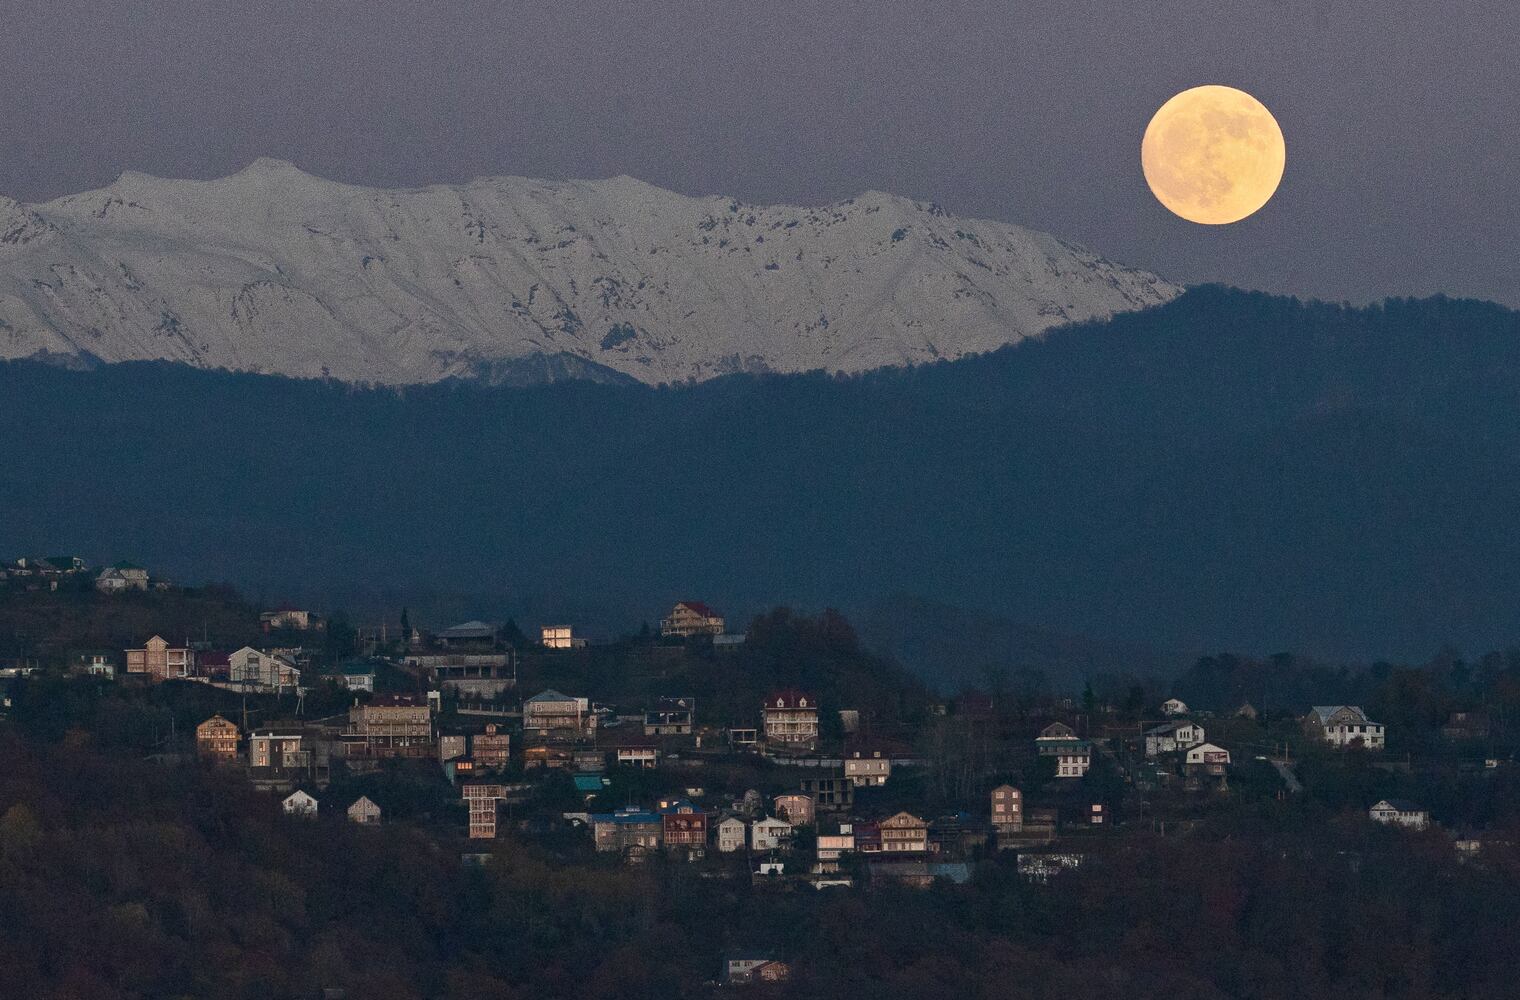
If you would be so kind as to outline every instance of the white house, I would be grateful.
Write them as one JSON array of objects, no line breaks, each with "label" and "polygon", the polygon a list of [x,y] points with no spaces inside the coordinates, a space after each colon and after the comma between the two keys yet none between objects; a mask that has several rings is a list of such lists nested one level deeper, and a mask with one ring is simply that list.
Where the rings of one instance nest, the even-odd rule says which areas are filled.
[{"label": "white house", "polygon": [[1091,766],[1091,746],[1088,741],[1076,738],[1072,729],[1064,724],[1057,722],[1046,727],[1035,740],[1036,749],[1039,756],[1056,757],[1056,778],[1083,778]]},{"label": "white house", "polygon": [[381,809],[372,801],[363,795],[347,809],[347,815],[350,822],[361,824],[375,824],[380,822],[381,816]]},{"label": "white house", "polygon": [[1385,728],[1382,724],[1371,721],[1359,706],[1314,706],[1303,721],[1306,733],[1339,748],[1355,745],[1360,745],[1370,750],[1379,750],[1385,746]]},{"label": "white house", "polygon": [[95,588],[104,593],[118,593],[128,590],[144,590],[148,588],[149,578],[146,570],[131,563],[121,562],[113,566],[103,569],[95,580]]},{"label": "white house", "polygon": [[776,850],[790,843],[792,828],[790,824],[784,820],[771,817],[763,817],[752,824],[750,830],[750,847],[756,851]]},{"label": "white house", "polygon": [[1188,706],[1182,701],[1176,698],[1172,698],[1162,703],[1161,708],[1162,713],[1167,716],[1172,717],[1187,715],[1190,712]]},{"label": "white house", "polygon": [[1204,729],[1195,722],[1184,720],[1178,720],[1162,724],[1145,732],[1145,753],[1148,758],[1154,758],[1160,755],[1186,749],[1204,742],[1206,737]]},{"label": "white house", "polygon": [[1369,817],[1375,822],[1396,825],[1416,830],[1425,830],[1429,825],[1429,815],[1427,810],[1410,801],[1398,799],[1384,799],[1373,805],[1369,810]]},{"label": "white house", "polygon": [[748,828],[744,821],[736,817],[728,817],[717,824],[716,829],[718,851],[725,853],[732,853],[743,849],[746,842]]},{"label": "white house", "polygon": [[318,810],[318,801],[303,790],[297,790],[283,800],[282,807],[287,815],[309,818],[316,817]]},{"label": "white house", "polygon": [[1232,763],[1231,755],[1228,750],[1212,743],[1203,743],[1186,750],[1185,767],[1189,772],[1211,774],[1223,774],[1225,769]]},{"label": "white house", "polygon": [[294,689],[299,685],[300,671],[292,662],[284,657],[268,653],[249,647],[244,647],[229,655],[229,680],[233,683],[264,691],[285,691]]}]

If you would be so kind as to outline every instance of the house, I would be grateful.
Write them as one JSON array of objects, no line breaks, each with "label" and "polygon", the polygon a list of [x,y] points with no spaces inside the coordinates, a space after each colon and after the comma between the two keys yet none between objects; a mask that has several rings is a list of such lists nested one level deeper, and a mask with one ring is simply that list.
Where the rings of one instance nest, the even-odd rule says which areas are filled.
[{"label": "house", "polygon": [[508,767],[510,760],[510,734],[493,722],[486,725],[483,732],[473,736],[471,740],[472,754],[478,766],[482,768],[499,770]]},{"label": "house", "polygon": [[477,768],[473,757],[467,755],[454,757],[442,763],[443,772],[451,784],[457,784],[462,780],[468,780],[475,776]]},{"label": "house", "polygon": [[196,729],[197,753],[203,759],[219,763],[233,763],[237,760],[240,737],[240,731],[236,724],[217,714],[199,724]]},{"label": "house", "polygon": [[1000,835],[1011,835],[1020,832],[1023,827],[1023,811],[1022,794],[1020,790],[1005,783],[993,789],[991,793],[991,821],[994,832]]},{"label": "house", "polygon": [[452,626],[437,633],[434,637],[437,645],[445,648],[472,647],[477,648],[482,647],[495,648],[501,626],[476,620],[467,622]]},{"label": "house", "polygon": [[229,655],[229,679],[231,683],[243,686],[251,690],[281,692],[295,690],[299,684],[301,672],[290,659],[284,656],[265,652],[249,647],[244,647]]},{"label": "house", "polygon": [[646,736],[691,735],[694,723],[695,699],[690,697],[660,697],[652,707],[646,710],[644,720],[644,732]]},{"label": "house", "polygon": [[928,823],[928,848],[931,853],[938,852],[949,856],[964,857],[985,848],[988,840],[989,824],[979,816],[966,811],[958,811],[952,814],[941,816]]},{"label": "house", "polygon": [[343,664],[340,668],[337,677],[338,682],[346,689],[350,691],[356,691],[375,692],[376,670],[371,661],[355,660]]},{"label": "house", "polygon": [[194,651],[186,645],[182,647],[171,647],[161,636],[153,635],[142,648],[125,650],[126,673],[145,677],[152,682],[191,676],[194,671],[195,658]]},{"label": "house", "polygon": [[1091,746],[1088,741],[1076,738],[1071,728],[1057,721],[1046,727],[1035,740],[1038,756],[1056,758],[1056,777],[1060,779],[1082,778],[1088,772],[1091,762]]},{"label": "house", "polygon": [[377,696],[367,703],[356,703],[350,708],[348,725],[340,738],[345,757],[353,759],[413,758],[433,756],[436,750],[432,726],[432,706],[420,695],[394,694]]},{"label": "house", "polygon": [[305,771],[310,772],[314,762],[314,749],[304,733],[291,730],[271,730],[254,731],[249,735],[249,767],[255,769],[268,769],[275,772],[289,773]]},{"label": "house", "polygon": [[725,961],[721,983],[732,986],[747,985],[760,982],[783,982],[790,978],[790,966],[769,956],[747,954],[727,957]]},{"label": "house", "polygon": [[589,711],[589,699],[582,697],[572,697],[550,689],[526,699],[523,704],[523,729],[545,735],[557,732],[567,732],[577,737],[594,734],[597,718]]},{"label": "house", "polygon": [[298,789],[283,800],[282,808],[286,815],[295,816],[303,818],[315,818],[318,812],[318,801],[312,796],[306,792]]},{"label": "house", "polygon": [[1107,817],[1107,811],[1103,803],[1094,803],[1089,806],[1088,817],[1089,825],[1094,826],[1104,825]]},{"label": "house", "polygon": [[548,649],[565,649],[582,648],[587,644],[585,639],[574,637],[572,626],[545,626],[541,628],[541,645]]},{"label": "house", "polygon": [[759,732],[756,728],[738,727],[728,729],[727,732],[730,745],[736,749],[745,749],[754,747],[759,742]]},{"label": "house", "polygon": [[468,813],[468,838],[473,839],[494,839],[497,831],[497,805],[505,796],[505,787],[499,783],[481,782],[466,782],[461,785],[461,797],[466,805]]},{"label": "house", "polygon": [[469,751],[467,734],[461,733],[446,733],[440,732],[437,737],[438,757],[441,764],[459,757],[466,756]]},{"label": "house", "polygon": [[598,774],[606,770],[607,756],[605,750],[598,748],[577,748],[571,752],[571,764],[576,773],[593,773]]},{"label": "house", "polygon": [[823,812],[845,811],[853,807],[855,786],[853,782],[847,779],[841,770],[827,773],[810,775],[801,779],[799,783],[800,791],[811,797],[816,811]]},{"label": "house", "polygon": [[367,797],[362,796],[348,807],[347,816],[349,821],[358,824],[378,824],[381,819],[381,808]]},{"label": "house", "polygon": [[77,651],[71,658],[70,672],[77,675],[100,677],[110,680],[116,678],[119,660],[112,652],[104,650]]},{"label": "house", "polygon": [[904,853],[923,853],[928,851],[928,823],[910,813],[903,811],[879,822],[877,826],[880,832],[880,849],[883,854]]},{"label": "house", "polygon": [[148,590],[149,578],[146,569],[127,562],[120,562],[102,570],[96,577],[94,585],[99,592],[110,594],[133,590]]},{"label": "house", "polygon": [[699,601],[683,601],[675,604],[669,616],[661,621],[661,634],[666,637],[719,636],[725,632],[725,619],[711,608]]},{"label": "house", "polygon": [[742,820],[731,815],[719,822],[716,827],[717,849],[723,853],[732,853],[743,849],[746,842],[748,830],[747,824]]},{"label": "house", "polygon": [[1182,700],[1175,698],[1171,698],[1161,704],[1161,714],[1171,717],[1181,716],[1189,714],[1189,708]]},{"label": "house", "polygon": [[819,828],[816,839],[816,856],[819,861],[837,861],[846,854],[854,852],[856,845],[853,823],[831,823]]},{"label": "house", "polygon": [[607,814],[594,814],[590,816],[596,851],[626,853],[658,849],[662,844],[664,829],[664,817],[656,812],[629,807]]},{"label": "house", "polygon": [[1396,799],[1384,799],[1373,805],[1369,810],[1369,818],[1375,822],[1400,826],[1415,830],[1426,830],[1429,825],[1429,815],[1427,810],[1408,800]]},{"label": "house", "polygon": [[1154,758],[1163,754],[1176,752],[1206,741],[1203,728],[1194,722],[1183,720],[1174,720],[1145,731],[1145,753],[1147,758]]},{"label": "house", "polygon": [[601,744],[612,751],[617,766],[650,769],[658,766],[660,755],[659,743],[657,739],[634,733],[625,735],[614,733]]},{"label": "house", "polygon": [[1371,721],[1359,706],[1314,706],[1302,721],[1304,729],[1309,736],[1320,739],[1338,748],[1358,745],[1370,750],[1379,750],[1385,746],[1385,728],[1382,724]]},{"label": "house", "polygon": [[771,817],[764,817],[755,821],[750,828],[750,845],[752,850],[757,851],[775,850],[789,845],[792,833],[792,826],[787,821]]},{"label": "house", "polygon": [[509,649],[501,652],[461,652],[438,655],[409,657],[407,661],[420,666],[429,671],[432,679],[442,691],[455,695],[463,701],[488,702],[500,699],[517,686],[515,652]]},{"label": "house", "polygon": [[663,803],[659,811],[662,823],[661,833],[664,846],[668,849],[684,849],[690,854],[700,855],[705,849],[708,837],[708,818],[706,813],[687,800],[676,800]]},{"label": "house", "polygon": [[1221,790],[1225,787],[1227,769],[1231,763],[1231,756],[1228,750],[1211,743],[1203,743],[1186,750],[1183,770],[1188,788],[1195,790],[1211,784]]},{"label": "house", "polygon": [[1246,702],[1237,708],[1234,714],[1236,718],[1239,718],[1253,721],[1259,719],[1259,712],[1251,703]]},{"label": "house", "polygon": [[879,747],[864,747],[856,746],[846,750],[844,761],[844,775],[857,787],[881,786],[886,784],[891,774],[892,766],[889,754]]},{"label": "house", "polygon": [[786,689],[770,694],[763,706],[764,734],[768,744],[791,749],[816,749],[819,733],[819,714],[816,699],[796,689]]},{"label": "house", "polygon": [[778,795],[773,802],[775,812],[778,817],[785,820],[793,827],[810,826],[814,819],[814,801],[809,795],[797,793]]},{"label": "house", "polygon": [[309,611],[286,606],[275,610],[262,612],[260,616],[260,627],[265,633],[277,630],[290,630],[305,631],[311,629],[311,616]]}]

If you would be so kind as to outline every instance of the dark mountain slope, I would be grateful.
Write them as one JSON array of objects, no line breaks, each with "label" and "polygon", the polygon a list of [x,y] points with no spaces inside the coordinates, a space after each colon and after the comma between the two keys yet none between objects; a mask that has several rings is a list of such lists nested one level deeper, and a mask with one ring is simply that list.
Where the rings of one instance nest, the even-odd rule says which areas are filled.
[{"label": "dark mountain slope", "polygon": [[1520,637],[1520,321],[1497,306],[1435,299],[1359,310],[1206,287],[1165,306],[961,362],[850,378],[737,376],[678,390],[574,383],[520,389],[446,385],[398,393],[150,365],[108,366],[82,373],[20,363],[0,369],[0,552],[66,549],[145,561],[183,579],[224,577],[276,595],[368,594],[390,603],[422,591],[454,594],[452,607],[631,626],[675,597],[702,596],[738,617],[774,602],[859,609],[901,592],[1068,634],[1138,641],[1178,650],[1229,648],[1361,656],[1427,653],[1446,641],[1488,648]]}]

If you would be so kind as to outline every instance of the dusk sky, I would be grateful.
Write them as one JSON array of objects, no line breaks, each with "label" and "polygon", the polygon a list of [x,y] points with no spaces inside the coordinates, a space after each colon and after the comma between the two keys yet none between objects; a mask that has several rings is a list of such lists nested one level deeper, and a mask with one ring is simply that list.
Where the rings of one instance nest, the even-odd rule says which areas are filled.
[{"label": "dusk sky", "polygon": [[[717,0],[446,0],[210,0],[174,4],[119,0],[8,0],[0,43],[0,193],[31,202],[106,184],[126,168],[184,178],[223,176],[261,155],[285,158],[318,175],[373,185],[410,185],[505,173],[564,179],[628,174],[690,194],[727,193],[750,201],[820,203],[875,188],[942,203],[951,212],[1030,224],[1181,282],[1216,280],[1267,290],[1351,300],[1442,292],[1520,303],[1513,251],[1520,224],[1520,8],[1504,0],[1162,0],[1118,5],[1097,0],[925,0],[721,2]],[[1220,231],[1172,218],[1146,191],[1137,151],[1149,115],[1176,91],[1203,83],[1224,83],[1252,92],[1276,115],[1288,140],[1287,172],[1276,198],[1256,216]]]}]

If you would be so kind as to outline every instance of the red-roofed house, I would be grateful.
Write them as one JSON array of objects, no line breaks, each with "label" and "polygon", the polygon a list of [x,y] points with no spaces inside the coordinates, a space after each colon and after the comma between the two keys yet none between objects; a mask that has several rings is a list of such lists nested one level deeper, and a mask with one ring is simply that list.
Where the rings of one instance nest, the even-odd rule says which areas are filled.
[{"label": "red-roofed house", "polygon": [[768,743],[796,749],[816,749],[819,733],[819,713],[816,699],[805,693],[792,688],[771,693],[763,705],[765,738]]},{"label": "red-roofed house", "polygon": [[716,611],[700,601],[682,601],[675,605],[670,615],[661,621],[661,635],[669,637],[687,637],[695,635],[723,635],[725,628],[725,619]]}]

